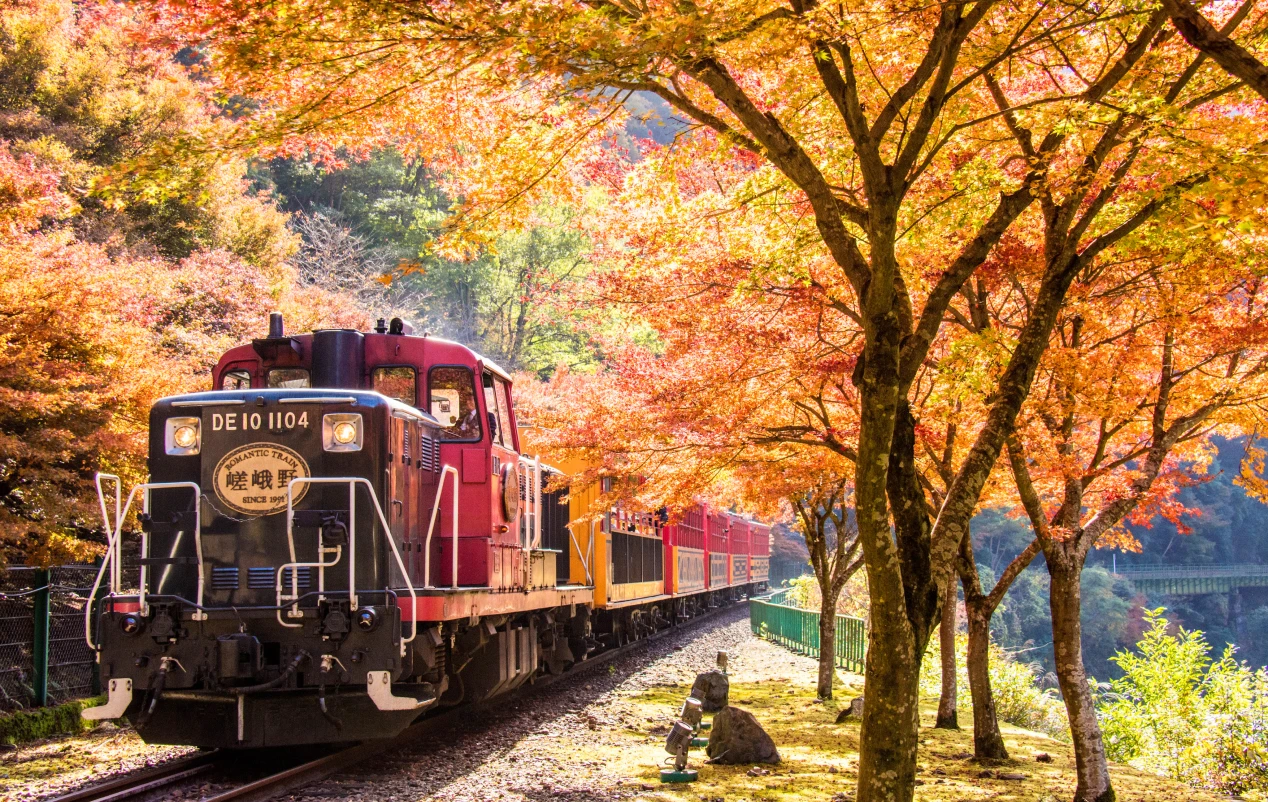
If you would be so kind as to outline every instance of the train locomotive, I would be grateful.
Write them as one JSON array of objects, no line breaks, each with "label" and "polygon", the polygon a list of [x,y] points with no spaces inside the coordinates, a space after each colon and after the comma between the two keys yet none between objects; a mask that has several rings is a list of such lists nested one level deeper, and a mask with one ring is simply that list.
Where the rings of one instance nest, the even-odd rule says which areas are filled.
[{"label": "train locomotive", "polygon": [[[97,657],[108,701],[83,713],[88,720],[128,717],[146,742],[237,749],[345,742],[394,736],[428,710],[482,700],[519,687],[541,672],[560,673],[599,650],[630,642],[717,605],[765,589],[769,568],[769,527],[702,505],[671,513],[595,508],[602,486],[553,492],[548,487],[557,470],[521,453],[510,378],[499,366],[460,344],[413,332],[399,318],[367,332],[331,329],[289,336],[275,312],[267,336],[227,351],[213,369],[213,390],[160,399],[149,413],[149,480],[129,489],[108,473],[96,480],[109,542],[84,620],[87,638]],[[134,511],[141,525],[139,558],[124,559],[122,529]]]}]

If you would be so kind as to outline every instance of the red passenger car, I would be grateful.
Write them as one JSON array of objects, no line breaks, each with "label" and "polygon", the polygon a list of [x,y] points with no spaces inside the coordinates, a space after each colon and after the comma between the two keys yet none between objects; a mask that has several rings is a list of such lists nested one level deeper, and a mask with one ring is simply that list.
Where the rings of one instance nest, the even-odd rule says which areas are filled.
[{"label": "red passenger car", "polygon": [[752,521],[749,526],[751,546],[749,582],[755,584],[768,582],[769,574],[771,539],[771,533],[770,526]]},{"label": "red passenger car", "polygon": [[730,562],[728,536],[730,517],[726,512],[711,510],[706,507],[707,517],[707,557],[709,568],[707,589],[716,591],[730,586]]},{"label": "red passenger car", "polygon": [[706,590],[705,564],[705,543],[706,512],[703,505],[695,504],[682,511],[677,524],[669,524],[664,527],[666,594],[677,595],[700,592]]},{"label": "red passenger car", "polygon": [[730,582],[732,586],[746,585],[749,580],[750,521],[735,515],[729,515],[730,523],[728,541]]}]

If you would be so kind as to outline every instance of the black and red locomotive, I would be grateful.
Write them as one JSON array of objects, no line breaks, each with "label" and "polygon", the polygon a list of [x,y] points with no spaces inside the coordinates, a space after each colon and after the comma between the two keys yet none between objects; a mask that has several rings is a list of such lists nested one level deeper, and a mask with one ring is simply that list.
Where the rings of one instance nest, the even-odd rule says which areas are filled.
[{"label": "black and red locomotive", "polygon": [[[560,672],[602,646],[625,642],[713,604],[765,587],[769,530],[760,524],[702,509],[689,510],[676,525],[654,515],[609,511],[599,518],[588,508],[596,493],[543,493],[551,469],[521,454],[508,374],[461,344],[414,334],[397,319],[370,332],[328,329],[290,337],[275,314],[268,336],[228,351],[214,368],[214,390],[161,399],[150,412],[149,481],[125,491],[115,476],[97,478],[110,542],[98,579],[104,595],[87,622],[89,644],[96,650],[109,701],[84,713],[94,720],[127,715],[147,742],[237,748],[339,742],[392,736],[428,709],[478,700],[516,688],[540,672]],[[130,511],[138,513],[142,531],[138,564],[125,563],[121,531]],[[726,576],[710,577],[709,543],[721,536],[726,543]]]}]

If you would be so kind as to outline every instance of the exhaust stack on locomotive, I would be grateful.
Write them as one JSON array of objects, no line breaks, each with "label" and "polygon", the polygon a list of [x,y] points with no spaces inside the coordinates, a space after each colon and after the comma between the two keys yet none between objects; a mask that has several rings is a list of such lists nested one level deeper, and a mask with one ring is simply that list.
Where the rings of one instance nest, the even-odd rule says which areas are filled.
[{"label": "exhaust stack on locomotive", "polygon": [[[734,575],[723,585],[679,584],[674,527],[645,521],[668,570],[639,567],[637,587],[612,574],[614,536],[621,559],[649,533],[620,523],[633,518],[613,512],[596,530],[579,495],[563,508],[562,493],[545,493],[547,467],[521,454],[508,374],[457,342],[416,335],[398,318],[369,332],[338,329],[287,336],[280,313],[270,315],[268,336],[227,351],[213,371],[214,390],[161,399],[150,411],[149,481],[124,489],[116,476],[99,475],[98,488],[110,544],[93,592],[104,589],[96,615],[85,613],[88,642],[96,650],[109,701],[84,716],[99,719],[127,715],[147,742],[237,748],[360,740],[395,735],[427,709],[485,698],[520,686],[540,670],[562,671],[603,642],[620,641],[706,606],[705,600],[764,586],[765,575]],[[142,531],[139,560],[125,563],[120,535],[130,512],[137,512]],[[684,546],[681,559],[707,565],[709,559]]]}]

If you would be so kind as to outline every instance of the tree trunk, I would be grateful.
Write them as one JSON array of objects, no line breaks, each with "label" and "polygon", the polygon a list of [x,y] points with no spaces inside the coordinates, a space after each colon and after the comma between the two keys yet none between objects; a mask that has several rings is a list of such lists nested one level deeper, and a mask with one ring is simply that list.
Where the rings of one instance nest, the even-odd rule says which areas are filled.
[{"label": "tree trunk", "polygon": [[905,622],[895,627],[873,615],[866,659],[866,680],[864,694],[864,709],[859,748],[858,802],[911,802],[914,793],[919,721],[919,666],[910,632]]},{"label": "tree trunk", "polygon": [[1088,684],[1081,651],[1081,599],[1080,578],[1082,559],[1065,554],[1054,560],[1051,554],[1047,562],[1050,574],[1050,599],[1057,675],[1069,718],[1076,760],[1077,785],[1073,802],[1114,802],[1115,794],[1111,785],[1105,751]]},{"label": "tree trunk", "polygon": [[[929,633],[919,633],[908,610],[908,582],[917,583],[918,567],[905,565],[907,538],[901,519],[896,523],[897,537],[891,527],[887,488],[897,412],[900,401],[898,360],[902,333],[893,306],[893,278],[897,273],[891,225],[875,227],[872,245],[872,278],[865,295],[867,338],[858,382],[861,414],[855,477],[856,519],[867,572],[871,622],[866,660],[865,699],[860,737],[857,802],[911,802],[914,792],[919,715],[918,706],[920,647]],[[914,516],[909,508],[895,511],[896,520]]]},{"label": "tree trunk", "polygon": [[939,629],[941,668],[941,691],[935,727],[947,729],[959,729],[957,710],[957,697],[958,693],[955,637],[956,633],[956,578],[953,573],[949,578],[942,602],[941,620]]},{"label": "tree trunk", "polygon": [[1008,759],[1009,756],[1000,731],[989,676],[990,615],[984,598],[966,601],[966,610],[968,622],[968,642],[966,663],[973,703],[974,755],[977,760]]},{"label": "tree trunk", "polygon": [[824,700],[833,699],[833,684],[835,669],[835,635],[836,599],[825,595],[821,603],[819,632],[820,640],[820,649],[818,669],[817,698]]}]

